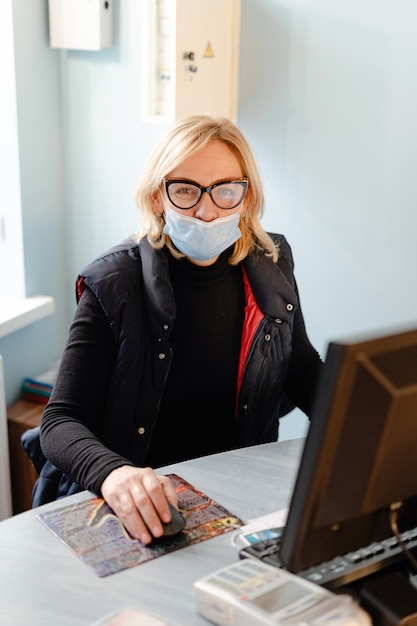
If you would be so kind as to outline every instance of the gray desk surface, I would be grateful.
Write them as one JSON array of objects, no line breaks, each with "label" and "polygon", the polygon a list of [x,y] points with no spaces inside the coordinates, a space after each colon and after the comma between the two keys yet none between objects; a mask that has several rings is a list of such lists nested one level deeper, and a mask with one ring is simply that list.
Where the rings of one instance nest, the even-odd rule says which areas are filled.
[{"label": "gray desk surface", "polygon": [[[125,571],[101,578],[92,572],[35,517],[37,512],[62,506],[91,496],[91,492],[83,492],[0,522],[0,624],[7,626],[75,626],[90,625],[107,614],[120,608],[133,606],[174,626],[203,626],[209,623],[196,613],[193,595],[193,583],[200,578],[237,560],[237,551],[231,542],[233,532],[187,547]],[[163,468],[160,473],[177,473],[245,521],[288,507],[304,439],[297,439],[242,449],[192,460]]]}]

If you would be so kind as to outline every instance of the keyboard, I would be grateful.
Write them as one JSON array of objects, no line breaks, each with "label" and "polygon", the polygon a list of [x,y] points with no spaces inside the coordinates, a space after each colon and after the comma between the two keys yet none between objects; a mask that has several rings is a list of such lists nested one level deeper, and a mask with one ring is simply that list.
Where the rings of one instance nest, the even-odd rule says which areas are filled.
[{"label": "keyboard", "polygon": [[[371,574],[381,569],[403,561],[405,557],[403,549],[397,538],[394,536],[353,551],[296,573],[302,577],[329,589],[333,589],[353,582]],[[279,568],[285,568],[280,558],[280,545],[283,537],[276,537],[271,539],[265,539],[241,549],[239,553],[240,558],[255,558]],[[400,534],[400,538],[415,558],[417,553],[417,527]]]}]

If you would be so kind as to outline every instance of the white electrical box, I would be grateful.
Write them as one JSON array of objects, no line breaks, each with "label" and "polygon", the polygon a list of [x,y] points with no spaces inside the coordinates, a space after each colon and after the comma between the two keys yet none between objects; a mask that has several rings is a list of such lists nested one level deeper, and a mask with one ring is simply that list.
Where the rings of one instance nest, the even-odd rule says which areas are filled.
[{"label": "white electrical box", "polygon": [[148,11],[145,22],[145,73],[147,85],[144,115],[147,121],[170,122],[186,115],[205,113],[227,117],[233,121],[237,119],[240,30],[240,0],[146,0]]},{"label": "white electrical box", "polygon": [[49,13],[50,47],[79,50],[99,50],[112,46],[114,37],[113,30],[113,5],[116,0],[49,0]]}]

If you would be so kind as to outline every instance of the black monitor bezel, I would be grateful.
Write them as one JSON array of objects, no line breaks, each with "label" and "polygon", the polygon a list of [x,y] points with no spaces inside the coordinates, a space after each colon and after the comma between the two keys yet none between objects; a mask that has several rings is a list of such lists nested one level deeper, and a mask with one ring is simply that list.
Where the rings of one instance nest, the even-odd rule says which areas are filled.
[{"label": "black monitor bezel", "polygon": [[[345,510],[341,517],[323,525],[317,524],[318,511],[322,511],[326,494],[323,484],[333,472],[337,471],[338,460],[335,450],[340,443],[343,429],[348,424],[346,420],[347,406],[351,399],[347,379],[353,375],[358,362],[358,355],[395,350],[412,345],[417,346],[417,328],[398,329],[329,343],[322,374],[320,379],[315,403],[290,504],[279,556],[290,571],[297,573],[313,566],[392,535],[392,530],[389,523],[389,506],[383,505],[371,511],[361,511],[351,519]],[[408,490],[399,514],[400,527],[417,526],[417,444],[416,453],[412,464],[415,471],[415,486],[406,485]],[[351,432],[348,441],[355,462],[360,463],[366,451],[366,437],[362,437],[366,429],[366,419],[361,432],[356,433],[358,437],[357,446]],[[409,434],[417,442],[417,417],[416,413],[416,431]],[[399,494],[405,495],[400,488],[400,476],[398,482]],[[414,396],[417,404],[417,383]],[[364,475],[363,480],[367,481],[368,477]],[[359,430],[357,422],[354,427]]]}]

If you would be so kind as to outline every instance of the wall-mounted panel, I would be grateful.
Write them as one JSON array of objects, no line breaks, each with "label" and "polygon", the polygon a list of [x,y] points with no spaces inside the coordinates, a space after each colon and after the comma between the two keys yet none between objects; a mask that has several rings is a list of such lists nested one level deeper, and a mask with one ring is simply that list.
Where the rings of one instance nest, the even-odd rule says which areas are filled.
[{"label": "wall-mounted panel", "polygon": [[148,15],[146,19],[145,56],[146,93],[145,116],[146,120],[168,122],[190,114],[206,113],[225,116],[235,121],[237,116],[240,28],[240,0],[147,0]]}]

